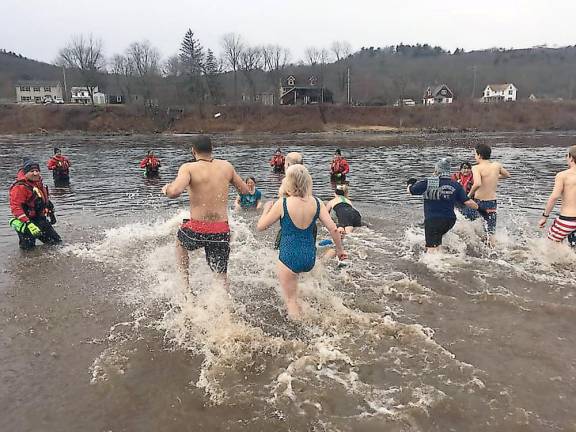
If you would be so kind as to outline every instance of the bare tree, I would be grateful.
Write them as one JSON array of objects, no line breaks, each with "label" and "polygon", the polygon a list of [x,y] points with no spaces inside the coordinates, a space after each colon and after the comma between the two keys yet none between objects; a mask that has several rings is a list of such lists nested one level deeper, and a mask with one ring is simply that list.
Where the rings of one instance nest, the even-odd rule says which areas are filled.
[{"label": "bare tree", "polygon": [[246,47],[243,51],[240,57],[239,67],[245,77],[250,89],[252,101],[254,101],[256,97],[256,86],[254,76],[254,72],[262,68],[263,60],[262,48],[258,47]]},{"label": "bare tree", "polygon": [[115,54],[110,61],[109,70],[114,76],[117,84],[123,96],[127,99],[132,93],[132,88],[131,84],[133,79],[134,71],[130,61],[126,56],[119,54]]},{"label": "bare tree", "polygon": [[74,35],[66,47],[62,48],[59,53],[58,63],[66,67],[79,70],[92,102],[94,105],[94,89],[98,82],[98,73],[104,69],[105,65],[105,59],[103,54],[102,41],[91,35]]},{"label": "bare tree", "polygon": [[345,41],[334,41],[331,46],[331,50],[335,57],[337,61],[347,58],[352,52],[352,48],[349,42]]},{"label": "bare tree", "polygon": [[180,59],[178,55],[173,55],[166,60],[163,65],[162,68],[163,75],[167,77],[178,77],[182,75],[182,67]]},{"label": "bare tree", "polygon": [[232,69],[234,82],[234,101],[238,102],[238,86],[237,75],[240,65],[240,59],[245,48],[245,45],[240,35],[233,33],[228,33],[223,36],[221,42],[223,51],[222,55],[226,66]]},{"label": "bare tree", "polygon": [[[268,45],[262,48],[262,52],[264,69],[268,74],[269,79],[273,88],[279,88],[282,74],[288,64],[290,59],[290,53],[289,49],[276,45]],[[279,98],[274,98],[275,103],[279,103]]]},{"label": "bare tree", "polygon": [[140,42],[134,42],[127,48],[125,56],[136,79],[140,86],[146,106],[150,106],[152,99],[154,85],[160,75],[160,53],[156,48],[151,45],[149,41],[145,40]]},{"label": "bare tree", "polygon": [[315,47],[307,47],[304,52],[305,56],[305,60],[310,66],[314,66],[320,63],[321,52],[322,51]]}]

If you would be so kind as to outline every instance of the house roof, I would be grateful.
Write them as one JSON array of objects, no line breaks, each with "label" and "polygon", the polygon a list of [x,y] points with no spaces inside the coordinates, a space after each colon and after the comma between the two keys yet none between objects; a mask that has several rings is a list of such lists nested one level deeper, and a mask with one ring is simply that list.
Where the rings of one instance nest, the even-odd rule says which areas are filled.
[{"label": "house roof", "polygon": [[58,86],[62,84],[58,81],[47,81],[27,80],[22,80],[24,81],[20,81],[16,82],[15,86],[35,86],[39,87],[48,86],[52,87],[53,86]]},{"label": "house roof", "polygon": [[450,97],[453,97],[453,93],[449,87],[445,84],[441,84],[439,85],[433,86],[429,86],[426,91],[425,95],[425,97],[428,92],[428,89],[430,89],[432,97],[436,97],[440,94],[441,90],[445,88],[450,94]]},{"label": "house roof", "polygon": [[[306,75],[301,73],[299,74],[289,74],[282,78],[282,86],[287,87],[293,87],[293,86],[288,85],[288,80],[293,77],[294,80],[294,87],[300,87],[298,88],[305,87],[317,87],[320,85],[318,77],[314,75]],[[311,85],[311,80],[313,77],[316,81],[316,85]]]},{"label": "house roof", "polygon": [[510,85],[514,85],[510,83],[506,83],[504,84],[488,84],[487,87],[489,87],[494,91],[503,91],[507,89]]}]

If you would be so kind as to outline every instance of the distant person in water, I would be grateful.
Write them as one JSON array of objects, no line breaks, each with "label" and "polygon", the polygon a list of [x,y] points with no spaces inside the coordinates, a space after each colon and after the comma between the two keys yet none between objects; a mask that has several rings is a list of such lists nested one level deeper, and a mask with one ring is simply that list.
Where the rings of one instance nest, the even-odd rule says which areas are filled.
[{"label": "distant person in water", "polygon": [[16,180],[10,188],[9,193],[10,208],[13,217],[9,222],[10,226],[15,230],[19,238],[19,245],[22,250],[34,249],[37,239],[46,244],[56,244],[61,242],[61,238],[52,226],[56,223],[53,204],[50,200],[48,189],[43,183],[40,173],[40,167],[38,163],[29,159],[25,159],[22,168],[18,171]]},{"label": "distant person in water", "polygon": [[334,198],[327,203],[326,206],[328,212],[334,211],[337,219],[337,227],[342,234],[347,234],[352,233],[353,229],[361,226],[361,213],[353,206],[349,196],[349,185],[337,185],[335,189]]},{"label": "distant person in water", "polygon": [[228,222],[228,193],[230,183],[242,194],[249,193],[248,187],[228,161],[215,159],[211,156],[213,150],[211,141],[208,136],[199,136],[194,143],[192,151],[195,158],[194,162],[185,163],[180,167],[176,180],[162,188],[162,192],[170,198],[176,198],[188,189],[190,206],[190,219],[185,221],[180,227],[177,234],[177,247],[178,263],[187,284],[189,283],[189,258],[188,251],[204,248],[207,262],[211,270],[219,275],[227,287],[227,280],[226,276],[230,251],[230,230]]},{"label": "distant person in water", "polygon": [[346,176],[349,172],[350,168],[348,163],[344,157],[342,157],[340,149],[337,149],[333,157],[331,165],[331,181],[335,183],[344,183],[346,180]]},{"label": "distant person in water", "polygon": [[498,162],[490,162],[492,148],[486,144],[478,144],[475,149],[474,155],[477,163],[472,169],[473,173],[473,185],[468,195],[475,200],[478,205],[478,211],[465,216],[472,220],[476,219],[480,216],[484,219],[484,223],[487,236],[487,241],[490,246],[495,246],[494,234],[496,230],[497,216],[497,188],[500,179],[505,179],[510,177],[510,173]]},{"label": "distant person in water", "polygon": [[235,210],[244,209],[260,209],[262,205],[262,195],[260,191],[256,188],[256,181],[254,177],[251,176],[246,178],[245,182],[249,189],[249,192],[246,194],[239,194],[236,199],[235,206]]},{"label": "distant person in water", "polygon": [[144,169],[144,175],[149,178],[152,177],[159,177],[159,170],[161,163],[159,159],[157,158],[152,150],[149,150],[147,155],[140,163],[140,168]]},{"label": "distant person in water", "polygon": [[55,185],[65,185],[69,183],[70,179],[69,174],[69,170],[71,166],[69,159],[62,155],[60,148],[54,148],[54,155],[48,160],[47,165],[48,169],[52,172]]},{"label": "distant person in water", "polygon": [[548,239],[560,243],[566,238],[572,247],[576,247],[576,145],[572,145],[568,150],[566,155],[567,169],[558,173],[555,178],[554,188],[548,200],[539,223],[540,228],[544,228],[549,217],[556,204],[557,200],[561,199],[560,215],[554,221],[548,231]]},{"label": "distant person in water", "polygon": [[450,159],[444,158],[436,164],[433,176],[419,181],[415,179],[409,179],[407,189],[409,194],[416,195],[423,195],[424,201],[424,211],[425,219],[424,223],[425,235],[425,243],[427,252],[432,252],[437,251],[442,244],[443,236],[455,226],[456,218],[454,211],[455,204],[461,204],[474,209],[479,207],[473,200],[468,197],[460,184],[451,178]]},{"label": "distant person in water", "polygon": [[282,153],[280,148],[278,148],[273,156],[270,161],[270,165],[275,173],[282,173],[282,175],[285,171],[284,164],[285,166],[285,158],[283,154]]},{"label": "distant person in water", "polygon": [[347,255],[343,248],[340,234],[323,203],[312,195],[312,179],[306,168],[302,165],[295,165],[288,168],[283,182],[284,190],[286,195],[275,202],[268,202],[265,206],[257,226],[258,231],[264,230],[280,219],[282,230],[282,236],[280,244],[279,259],[277,266],[278,276],[289,318],[298,320],[302,311],[298,302],[298,274],[311,271],[315,265],[316,257],[316,247],[313,230],[318,218],[328,230],[336,246],[336,253],[340,259],[346,259]]}]

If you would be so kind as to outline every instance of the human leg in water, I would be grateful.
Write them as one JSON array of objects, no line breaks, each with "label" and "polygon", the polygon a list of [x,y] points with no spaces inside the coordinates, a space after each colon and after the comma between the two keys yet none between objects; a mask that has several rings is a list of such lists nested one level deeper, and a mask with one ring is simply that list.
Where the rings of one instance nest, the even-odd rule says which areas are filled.
[{"label": "human leg in water", "polygon": [[282,263],[283,262],[278,261],[277,266],[277,272],[284,300],[289,318],[293,320],[300,320],[301,316],[301,309],[298,303],[298,274],[295,273]]},{"label": "human leg in water", "polygon": [[181,279],[187,289],[189,286],[189,255],[188,250],[185,249],[179,241],[177,241],[176,249],[177,259],[177,264],[181,278]]}]

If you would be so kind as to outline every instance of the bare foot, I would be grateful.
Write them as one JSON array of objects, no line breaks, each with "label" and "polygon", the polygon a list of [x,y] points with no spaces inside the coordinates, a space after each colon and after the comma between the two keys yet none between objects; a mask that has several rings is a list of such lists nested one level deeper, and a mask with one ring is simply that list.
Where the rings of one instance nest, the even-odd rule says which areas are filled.
[{"label": "bare foot", "polygon": [[297,302],[296,301],[292,302],[286,303],[287,312],[288,316],[291,320],[298,321],[302,320],[301,319],[301,309]]}]

